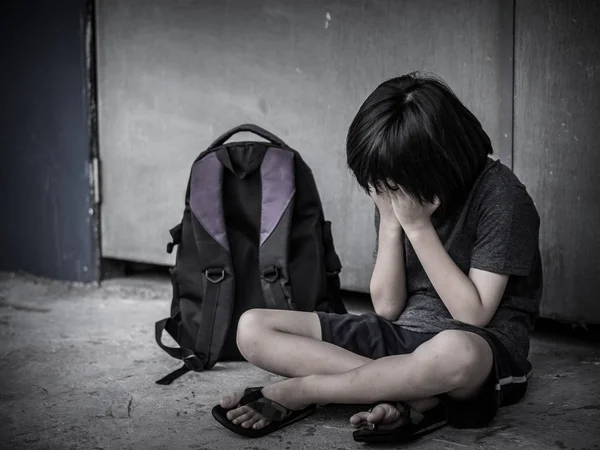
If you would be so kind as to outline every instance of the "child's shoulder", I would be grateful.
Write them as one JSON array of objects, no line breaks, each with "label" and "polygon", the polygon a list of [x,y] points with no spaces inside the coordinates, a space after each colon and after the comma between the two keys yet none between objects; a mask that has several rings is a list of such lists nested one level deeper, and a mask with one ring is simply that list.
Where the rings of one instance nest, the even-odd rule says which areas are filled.
[{"label": "child's shoulder", "polygon": [[500,161],[490,159],[481,175],[476,187],[475,197],[478,199],[477,203],[498,202],[506,202],[521,201],[524,199],[532,200],[528,193],[526,187],[512,170]]},{"label": "child's shoulder", "polygon": [[511,169],[499,161],[490,160],[476,184],[471,203],[468,208],[468,215],[472,220],[468,221],[478,228],[483,227],[501,228],[499,224],[504,224],[509,228],[515,228],[535,230],[539,227],[540,217],[532,197],[528,193],[526,187]]}]

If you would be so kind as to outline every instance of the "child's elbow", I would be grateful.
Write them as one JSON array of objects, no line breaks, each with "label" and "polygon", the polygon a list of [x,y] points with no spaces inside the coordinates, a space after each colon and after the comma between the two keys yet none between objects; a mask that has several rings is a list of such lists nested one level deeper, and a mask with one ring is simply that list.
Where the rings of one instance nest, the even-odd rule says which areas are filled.
[{"label": "child's elbow", "polygon": [[475,318],[475,319],[464,321],[463,322],[470,325],[481,328],[485,328],[489,323],[489,321],[480,319],[479,318]]},{"label": "child's elbow", "polygon": [[400,309],[392,305],[379,305],[381,306],[374,305],[375,313],[379,316],[392,322],[398,319],[400,315]]},{"label": "child's elbow", "polygon": [[464,317],[455,317],[455,319],[459,320],[464,323],[470,325],[481,328],[484,328],[488,326],[491,320],[488,314],[481,312],[483,313],[465,315]]},{"label": "child's elbow", "polygon": [[391,321],[394,321],[398,319],[404,306],[404,301],[401,299],[393,298],[397,301],[390,300],[390,295],[386,292],[382,292],[376,289],[371,289],[371,298],[373,307],[376,314],[381,317]]}]

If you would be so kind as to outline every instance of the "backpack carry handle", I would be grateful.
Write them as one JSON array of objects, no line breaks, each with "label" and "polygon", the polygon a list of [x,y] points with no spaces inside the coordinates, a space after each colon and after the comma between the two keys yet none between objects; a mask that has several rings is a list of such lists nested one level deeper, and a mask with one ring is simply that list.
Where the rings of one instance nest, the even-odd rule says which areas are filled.
[{"label": "backpack carry handle", "polygon": [[210,145],[209,149],[213,149],[222,145],[234,135],[240,132],[251,132],[269,141],[274,144],[278,145],[282,147],[287,147],[283,140],[272,133],[256,125],[252,124],[242,124],[226,132],[219,137]]}]

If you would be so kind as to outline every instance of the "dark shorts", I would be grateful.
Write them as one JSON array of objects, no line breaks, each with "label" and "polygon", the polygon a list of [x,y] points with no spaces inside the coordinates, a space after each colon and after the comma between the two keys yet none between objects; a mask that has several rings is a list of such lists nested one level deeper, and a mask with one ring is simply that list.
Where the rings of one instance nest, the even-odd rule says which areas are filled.
[{"label": "dark shorts", "polygon": [[[464,401],[457,401],[443,394],[439,396],[447,408],[449,424],[461,428],[478,428],[487,426],[496,415],[499,407],[514,404],[524,396],[531,367],[522,368],[517,365],[509,352],[494,334],[485,329],[471,326],[465,324],[460,330],[472,332],[482,336],[490,345],[494,358],[494,366],[488,378],[475,398]],[[376,359],[388,356],[411,353],[420,345],[434,337],[438,333],[418,333],[406,329],[373,313],[360,315],[346,314],[336,314],[316,312],[320,320],[323,340],[365,357]]]}]

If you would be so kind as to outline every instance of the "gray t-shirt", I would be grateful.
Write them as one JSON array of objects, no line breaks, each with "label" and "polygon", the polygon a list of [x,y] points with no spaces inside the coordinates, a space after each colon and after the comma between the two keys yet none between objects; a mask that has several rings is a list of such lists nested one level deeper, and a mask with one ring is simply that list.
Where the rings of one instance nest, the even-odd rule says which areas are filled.
[{"label": "gray t-shirt", "polygon": [[[525,187],[511,170],[499,162],[489,159],[487,165],[476,181],[464,205],[454,213],[441,220],[434,214],[432,222],[442,243],[452,259],[466,275],[473,268],[510,276],[508,284],[498,309],[490,324],[486,328],[497,336],[514,358],[514,363],[526,365],[529,349],[529,332],[538,316],[542,287],[541,259],[539,249],[539,233],[540,219],[535,206]],[[409,240],[404,237],[405,250],[407,297],[406,308],[395,323],[415,332],[438,332],[443,330],[460,328],[461,322],[453,319],[430,282]],[[376,207],[375,216],[375,227],[379,230],[379,214]]]}]

